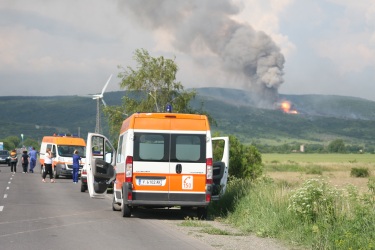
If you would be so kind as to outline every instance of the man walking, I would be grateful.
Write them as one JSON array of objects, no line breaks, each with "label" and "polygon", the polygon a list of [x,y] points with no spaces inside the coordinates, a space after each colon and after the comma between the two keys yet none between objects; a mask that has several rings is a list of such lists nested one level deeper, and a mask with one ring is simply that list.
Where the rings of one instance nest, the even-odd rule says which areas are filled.
[{"label": "man walking", "polygon": [[29,153],[30,159],[30,167],[29,171],[30,173],[34,173],[33,170],[34,169],[36,165],[37,156],[38,152],[35,149],[35,147],[32,147],[32,149]]}]

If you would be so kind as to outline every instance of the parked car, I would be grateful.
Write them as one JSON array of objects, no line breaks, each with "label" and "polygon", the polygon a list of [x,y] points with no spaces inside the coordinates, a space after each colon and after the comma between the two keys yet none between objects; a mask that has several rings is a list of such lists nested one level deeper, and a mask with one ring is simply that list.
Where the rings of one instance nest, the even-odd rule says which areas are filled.
[{"label": "parked car", "polygon": [[9,167],[10,164],[10,156],[8,151],[6,150],[0,150],[0,163],[4,164],[8,164]]}]

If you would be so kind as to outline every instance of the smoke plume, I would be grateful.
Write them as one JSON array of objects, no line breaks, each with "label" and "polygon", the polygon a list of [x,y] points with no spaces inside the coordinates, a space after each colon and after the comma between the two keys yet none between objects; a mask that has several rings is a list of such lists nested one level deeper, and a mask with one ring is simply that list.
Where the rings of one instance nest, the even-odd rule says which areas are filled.
[{"label": "smoke plume", "polygon": [[199,54],[194,52],[199,45],[201,50],[205,50],[214,55],[217,60],[216,64],[220,66],[222,72],[229,76],[233,76],[241,82],[242,88],[248,92],[253,100],[260,106],[271,107],[277,99],[279,86],[283,83],[283,68],[285,60],[279,49],[270,37],[263,32],[254,30],[250,25],[237,22],[230,17],[240,12],[240,6],[235,5],[232,0],[217,0],[213,1],[203,0],[188,0],[184,1],[178,0],[123,0],[119,2],[121,8],[138,23],[145,27],[152,29],[164,29],[173,36],[174,41],[173,46],[182,52],[198,58]]}]

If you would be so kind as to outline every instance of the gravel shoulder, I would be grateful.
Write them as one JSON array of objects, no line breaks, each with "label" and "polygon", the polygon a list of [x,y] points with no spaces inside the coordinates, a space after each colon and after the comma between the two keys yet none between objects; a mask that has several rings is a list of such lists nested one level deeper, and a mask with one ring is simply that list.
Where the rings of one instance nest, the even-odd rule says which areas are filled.
[{"label": "gravel shoulder", "polygon": [[[225,250],[247,250],[251,249],[264,250],[277,250],[298,249],[302,249],[300,248],[288,247],[275,239],[267,238],[261,238],[251,234],[245,234],[241,232],[237,229],[229,225],[219,221],[201,221],[193,224],[197,224],[200,226],[186,226],[182,225],[184,221],[178,220],[165,220],[166,223],[168,223],[177,230],[178,230],[192,237],[200,240],[205,243],[210,245],[216,249]],[[205,231],[211,231],[209,232],[217,231],[221,232],[223,231],[229,233],[229,235],[225,235],[208,233]]]}]

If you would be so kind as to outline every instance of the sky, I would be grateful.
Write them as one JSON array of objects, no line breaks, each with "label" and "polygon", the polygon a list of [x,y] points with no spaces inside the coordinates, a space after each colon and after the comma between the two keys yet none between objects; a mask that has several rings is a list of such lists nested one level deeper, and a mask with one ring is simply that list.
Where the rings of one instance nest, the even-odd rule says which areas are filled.
[{"label": "sky", "polygon": [[185,88],[220,87],[241,89],[263,98],[273,98],[279,94],[316,94],[352,96],[375,101],[375,0],[169,0],[27,0],[0,0],[0,96],[30,96],[85,95],[100,93],[109,76],[113,75],[106,91],[120,91],[118,74],[126,67],[137,67],[133,57],[136,49],[145,49],[154,57],[162,56],[175,60],[179,68],[177,79]]}]

